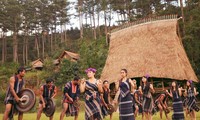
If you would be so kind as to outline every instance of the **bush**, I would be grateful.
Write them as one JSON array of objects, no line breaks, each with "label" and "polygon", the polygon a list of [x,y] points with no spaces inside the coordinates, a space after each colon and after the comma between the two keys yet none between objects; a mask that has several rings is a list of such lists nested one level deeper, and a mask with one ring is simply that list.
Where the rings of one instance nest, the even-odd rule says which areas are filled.
[{"label": "bush", "polygon": [[74,77],[75,76],[79,75],[80,73],[80,69],[78,68],[80,68],[78,63],[76,62],[72,62],[68,60],[63,60],[61,64],[59,65],[61,66],[60,71],[56,74],[55,79],[56,77],[56,81],[55,84],[59,86],[62,86],[66,84],[64,83],[71,81]]},{"label": "bush", "polygon": [[4,101],[6,94],[6,90],[1,90],[0,95],[0,104],[3,104],[4,102]]},{"label": "bush", "polygon": [[62,108],[62,95],[55,98],[58,98],[54,100],[56,105],[56,110],[61,110]]},{"label": "bush", "polygon": [[106,43],[105,37],[103,37],[97,40],[87,41],[82,40],[84,41],[80,43],[80,48],[79,53],[81,57],[79,62],[81,67],[81,73],[84,77],[85,73],[85,69],[87,69],[89,67],[95,67],[93,68],[97,69],[96,77],[100,77],[100,75],[102,71],[105,64],[106,59],[107,57],[108,47]]}]

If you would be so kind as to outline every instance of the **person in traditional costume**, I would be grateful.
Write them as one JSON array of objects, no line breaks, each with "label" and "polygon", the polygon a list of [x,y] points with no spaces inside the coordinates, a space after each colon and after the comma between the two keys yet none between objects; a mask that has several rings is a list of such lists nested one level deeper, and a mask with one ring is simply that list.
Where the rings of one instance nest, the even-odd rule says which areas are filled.
[{"label": "person in traditional costume", "polygon": [[176,81],[174,81],[173,80],[172,85],[170,92],[168,90],[166,91],[169,96],[172,97],[173,111],[172,120],[184,120],[184,114],[183,107],[183,103],[181,98],[182,94],[182,88],[179,88]]},{"label": "person in traditional costume", "polygon": [[162,114],[164,110],[165,115],[167,120],[169,120],[168,113],[170,112],[168,108],[168,101],[169,95],[165,92],[160,94],[159,94],[155,100],[155,106],[159,109],[160,113],[160,119],[162,119]]},{"label": "person in traditional costume", "polygon": [[115,83],[117,92],[119,90],[120,94],[119,92],[119,99],[118,97],[119,103],[119,119],[122,120],[134,120],[133,106],[133,102],[132,99],[133,99],[131,95],[131,88],[132,86],[134,89],[134,85],[132,80],[127,78],[127,75],[128,73],[126,69],[121,69],[120,74],[121,72],[121,79],[116,82]]},{"label": "person in traditional costume", "polygon": [[196,120],[196,113],[194,113],[199,111],[199,107],[197,105],[196,101],[196,97],[197,93],[196,88],[195,88],[193,83],[192,80],[188,80],[187,83],[187,88],[185,92],[184,93],[185,97],[186,95],[186,108],[188,113],[187,114],[189,113],[190,117],[191,120]]},{"label": "person in traditional costume", "polygon": [[22,90],[24,85],[24,81],[23,78],[26,72],[24,67],[20,67],[17,72],[17,74],[11,77],[9,81],[9,84],[6,95],[4,102],[5,106],[6,105],[4,114],[3,119],[3,120],[12,119],[14,114],[17,113],[18,113],[18,120],[22,120],[23,118],[23,113],[18,111],[17,111],[16,107],[15,107],[18,102],[20,102],[20,99],[17,94]]},{"label": "person in traditional costume", "polygon": [[142,89],[141,93],[143,94],[143,103],[142,103],[144,115],[146,119],[144,120],[152,120],[152,116],[154,107],[154,103],[152,95],[152,93],[156,92],[155,91],[152,84],[151,85],[148,81],[150,77],[149,75],[145,75],[147,76],[143,76],[142,79]]},{"label": "person in traditional costume", "polygon": [[104,80],[103,83],[103,93],[101,95],[102,107],[102,111],[103,117],[108,116],[106,115],[110,115],[110,120],[112,120],[112,113],[110,113],[108,112],[109,106],[110,104],[111,106],[110,93],[109,84],[108,80]]},{"label": "person in traditional costume", "polygon": [[[40,118],[44,108],[46,107],[46,103],[49,99],[53,99],[56,95],[57,93],[57,89],[55,85],[53,83],[53,79],[49,78],[46,79],[46,84],[42,85],[40,88],[40,97],[38,110],[37,115],[37,120],[40,120]],[[49,120],[53,120],[53,115],[49,117]]]},{"label": "person in traditional costume", "polygon": [[137,105],[136,99],[139,99],[135,97],[138,97],[137,84],[135,79],[133,80],[134,88],[131,88],[131,94],[133,98],[133,109],[134,117],[136,118],[139,110],[138,103]]},{"label": "person in traditional costume", "polygon": [[137,88],[133,94],[133,104],[134,102],[133,106],[133,110],[135,117],[135,118],[139,115],[137,114],[142,114],[142,120],[143,118],[142,102],[143,98],[142,92],[142,88],[143,87],[139,86],[137,91]]},{"label": "person in traditional costume", "polygon": [[[142,114],[142,120],[144,120],[144,115],[142,105],[143,101],[142,88],[143,87],[139,86],[137,91],[136,92],[134,96],[135,96],[135,100],[136,104],[138,107],[139,108],[138,113],[141,114]],[[137,114],[137,113],[136,112],[136,114]]]},{"label": "person in traditional costume", "polygon": [[81,80],[80,89],[81,93],[85,92],[85,120],[101,120],[103,119],[102,115],[100,99],[100,94],[103,92],[102,87],[102,82],[101,80],[97,80],[95,77],[96,69],[92,68],[89,68],[85,71],[89,79],[87,80]]},{"label": "person in traditional costume", "polygon": [[63,99],[62,106],[63,104],[63,109],[60,116],[60,120],[63,120],[65,113],[66,115],[67,116],[74,116],[74,120],[77,120],[78,118],[79,106],[77,105],[79,100],[80,93],[79,82],[80,84],[79,80],[80,82],[80,77],[76,76],[75,76],[73,80],[67,83],[66,84],[64,88],[63,95]]},{"label": "person in traditional costume", "polygon": [[183,104],[183,108],[185,111],[184,110],[185,116],[185,118],[187,118],[189,114],[188,110],[187,109],[187,99],[186,95],[183,95],[182,98]]}]

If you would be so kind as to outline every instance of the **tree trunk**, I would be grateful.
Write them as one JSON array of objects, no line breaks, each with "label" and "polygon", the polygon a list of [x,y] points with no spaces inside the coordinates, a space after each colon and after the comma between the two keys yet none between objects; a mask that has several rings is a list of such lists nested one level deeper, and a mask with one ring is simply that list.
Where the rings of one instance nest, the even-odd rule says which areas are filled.
[{"label": "tree trunk", "polygon": [[106,36],[108,31],[107,28],[107,17],[105,9],[104,11],[104,23],[105,21],[104,27],[105,25],[104,30]]},{"label": "tree trunk", "polygon": [[51,29],[51,35],[50,40],[50,44],[51,54],[53,50],[53,29]]},{"label": "tree trunk", "polygon": [[183,27],[183,37],[185,34],[185,20],[184,11],[183,4],[183,0],[180,0],[180,4],[182,17]]},{"label": "tree trunk", "polygon": [[60,28],[61,32],[60,33],[60,37],[61,41],[59,42],[63,43],[63,36],[62,32],[63,34],[63,29],[61,24],[60,23]]},{"label": "tree trunk", "polygon": [[127,11],[127,7],[126,0],[124,0],[124,6],[123,13],[124,21],[126,24],[127,19],[127,15],[126,17],[127,13],[126,15]]},{"label": "tree trunk", "polygon": [[51,32],[48,31],[46,35],[46,40],[47,38],[46,43],[46,51],[49,51],[47,52],[51,53],[50,48],[50,37],[49,33]]},{"label": "tree trunk", "polygon": [[4,33],[3,31],[1,35],[2,41],[2,63],[6,62],[5,61],[5,42]]},{"label": "tree trunk", "polygon": [[25,60],[26,62],[25,57],[25,48],[26,40],[24,39],[26,39],[24,35],[23,44],[23,53],[22,54],[23,58],[23,62],[24,66],[26,63]]},{"label": "tree trunk", "polygon": [[27,29],[25,32],[23,46],[23,61],[24,65],[26,65],[28,61],[28,38]]},{"label": "tree trunk", "polygon": [[121,24],[120,21],[120,16],[118,12],[117,14],[118,22],[119,26]]},{"label": "tree trunk", "polygon": [[92,7],[92,11],[93,23],[93,29],[94,39],[96,40],[97,39],[96,35],[96,31],[95,18],[95,13],[94,6]]},{"label": "tree trunk", "polygon": [[129,3],[126,3],[127,11],[127,19],[128,23],[130,23],[132,18],[130,7]]},{"label": "tree trunk", "polygon": [[45,55],[44,51],[45,53],[45,48],[44,37],[45,37],[42,33],[42,57],[44,60],[44,53]]},{"label": "tree trunk", "polygon": [[91,28],[90,26],[91,30],[91,34],[93,32],[93,28],[92,25],[93,27],[92,20],[92,14],[88,14],[90,15],[90,22]]},{"label": "tree trunk", "polygon": [[65,26],[64,29],[65,27],[64,34],[64,40],[66,44],[67,41],[67,29],[65,24]]},{"label": "tree trunk", "polygon": [[[110,32],[111,30],[110,31],[111,27],[110,29],[111,23],[112,13],[112,9],[113,8],[109,7],[109,19],[108,23],[109,23],[107,30],[107,32]],[[111,0],[109,0],[109,3],[111,3]]]},{"label": "tree trunk", "polygon": [[25,52],[25,54],[26,58],[25,56],[26,64],[27,66],[28,60],[28,47],[29,43],[28,40],[28,36],[27,38],[28,34],[26,37]]},{"label": "tree trunk", "polygon": [[7,42],[5,32],[3,35],[4,43],[5,43],[4,48],[5,46],[4,53],[4,63],[7,59]]},{"label": "tree trunk", "polygon": [[88,19],[87,15],[88,15],[86,11],[85,16],[85,22],[87,23],[85,23],[87,27],[88,23],[88,21],[87,17]]},{"label": "tree trunk", "polygon": [[108,36],[107,32],[108,33],[107,23],[107,19],[106,10],[104,10],[104,22],[105,22],[104,26],[104,30],[106,38],[106,42],[108,46],[109,43]]},{"label": "tree trunk", "polygon": [[82,8],[82,3],[81,2],[79,6],[78,7],[79,15],[79,19],[80,33],[80,38],[83,39],[83,21]]},{"label": "tree trunk", "polygon": [[13,62],[18,62],[18,44],[17,37],[17,33],[18,32],[14,31],[13,36]]},{"label": "tree trunk", "polygon": [[97,16],[98,14],[98,19],[97,17],[98,23],[98,34],[100,38],[101,35],[100,26],[99,21],[100,23],[100,11],[98,11]]},{"label": "tree trunk", "polygon": [[36,33],[35,38],[35,47],[37,51],[37,56],[39,59],[40,55],[39,47],[38,40],[38,35]]},{"label": "tree trunk", "polygon": [[[57,44],[56,40],[57,42],[56,38],[57,38],[56,32],[56,28],[57,26],[55,22],[55,26],[54,35],[54,46],[56,42]],[[54,51],[55,49],[57,47],[54,47]]]}]

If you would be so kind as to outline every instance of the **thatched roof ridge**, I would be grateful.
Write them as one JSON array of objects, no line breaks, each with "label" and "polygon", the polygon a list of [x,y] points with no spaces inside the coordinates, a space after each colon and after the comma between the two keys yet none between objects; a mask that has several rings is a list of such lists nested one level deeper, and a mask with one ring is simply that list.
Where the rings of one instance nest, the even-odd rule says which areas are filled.
[{"label": "thatched roof ridge", "polygon": [[151,77],[160,78],[166,78],[180,80],[188,80],[190,79],[198,83],[198,79],[193,70],[188,59],[179,36],[177,34],[177,23],[178,19],[166,19],[164,20],[159,20],[148,22],[148,23],[130,26],[111,33],[109,51],[105,66],[102,72],[101,79],[103,80],[108,79],[111,83],[119,79],[120,79],[120,69],[125,68],[128,70],[128,77],[132,78],[141,77],[148,73]]},{"label": "thatched roof ridge", "polygon": [[68,51],[63,51],[63,52],[59,57],[58,59],[62,59],[65,55],[67,55],[73,59],[78,60],[80,59],[80,55],[79,54]]},{"label": "thatched roof ridge", "polygon": [[111,31],[111,33],[121,30],[125,28],[131,27],[132,26],[136,26],[142,24],[147,24],[154,21],[161,20],[162,20],[177,19],[177,15],[172,14],[172,15],[157,16],[153,17],[143,18],[136,21],[130,23],[126,23],[122,25],[119,26]]}]

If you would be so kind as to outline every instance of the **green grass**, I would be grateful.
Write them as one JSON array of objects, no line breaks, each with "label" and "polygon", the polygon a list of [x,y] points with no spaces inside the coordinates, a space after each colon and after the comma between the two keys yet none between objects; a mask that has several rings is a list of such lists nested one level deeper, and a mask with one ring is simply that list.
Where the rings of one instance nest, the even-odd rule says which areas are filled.
[{"label": "green grass", "polygon": [[[38,101],[37,100],[35,107],[29,112],[31,113],[25,113],[23,119],[24,120],[36,120],[37,112],[38,105]],[[60,101],[61,101],[60,99],[56,99],[55,101],[57,106],[56,109],[56,113],[54,115],[54,120],[59,120],[60,116],[60,112],[62,108],[60,104],[61,104]],[[80,105],[80,110],[81,112],[79,114],[78,120],[84,120],[85,115],[84,114],[84,101],[80,101],[81,107]],[[2,120],[4,109],[5,111],[5,105],[1,104],[0,105],[0,120]],[[116,111],[113,115],[113,120],[119,120],[119,113],[117,112]],[[153,120],[160,120],[159,112],[157,112],[156,115],[153,115]],[[43,113],[40,120],[48,120],[48,119]],[[73,120],[73,117],[65,117],[64,120]],[[200,112],[198,112],[197,115],[197,120],[200,120]],[[142,120],[142,118],[140,114],[136,119],[137,120]],[[171,118],[172,114],[172,110],[169,115],[168,114],[169,118]],[[109,120],[109,116],[108,116],[103,120]],[[188,114],[188,117],[184,120],[190,120]],[[163,120],[165,120],[165,116],[163,113]],[[14,119],[17,120],[17,116],[15,116]]]},{"label": "green grass", "polygon": [[[24,116],[23,120],[36,120],[36,113],[28,113],[24,114]],[[119,118],[119,113],[115,112],[113,115],[113,120],[118,120]],[[57,111],[54,115],[54,120],[59,120],[60,113],[58,112]],[[78,120],[84,120],[84,112],[80,112]],[[153,120],[160,120],[159,113],[157,113],[157,114],[153,116]],[[41,120],[48,120],[46,116],[43,114],[42,115]],[[73,120],[73,117],[65,117],[64,120]],[[200,112],[198,112],[197,115],[197,120],[199,120],[200,118]],[[141,120],[141,115],[137,117],[136,120]],[[3,114],[0,114],[0,120],[2,120]],[[109,117],[107,117],[103,120],[109,120]],[[172,111],[169,115],[170,119],[171,117]],[[17,120],[17,116],[15,116],[14,119]],[[189,116],[185,119],[188,120],[189,120]],[[162,120],[165,120],[165,116],[163,117],[164,119]]]}]

